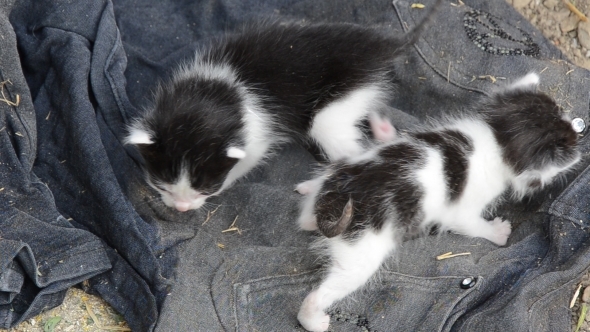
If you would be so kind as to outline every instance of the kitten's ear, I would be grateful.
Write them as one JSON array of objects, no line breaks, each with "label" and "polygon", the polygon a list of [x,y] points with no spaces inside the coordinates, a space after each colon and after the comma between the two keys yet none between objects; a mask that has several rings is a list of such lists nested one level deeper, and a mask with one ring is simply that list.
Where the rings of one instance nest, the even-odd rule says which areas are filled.
[{"label": "kitten's ear", "polygon": [[535,73],[530,73],[512,83],[508,88],[509,90],[516,89],[535,89],[538,85],[540,81],[539,75]]},{"label": "kitten's ear", "polygon": [[135,145],[144,144],[153,144],[154,142],[152,139],[151,135],[146,131],[142,129],[136,128],[132,128],[129,130],[129,134],[125,139],[125,144],[131,144]]},{"label": "kitten's ear", "polygon": [[229,147],[227,151],[227,157],[232,158],[238,159],[242,159],[246,157],[246,153],[242,148],[234,147]]}]

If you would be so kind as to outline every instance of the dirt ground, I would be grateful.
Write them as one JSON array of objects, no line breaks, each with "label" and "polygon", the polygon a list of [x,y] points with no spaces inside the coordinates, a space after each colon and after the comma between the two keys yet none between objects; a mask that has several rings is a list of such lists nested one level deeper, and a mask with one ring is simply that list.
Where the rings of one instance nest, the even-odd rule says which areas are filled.
[{"label": "dirt ground", "polygon": [[[506,0],[511,4],[527,19],[535,25],[548,38],[573,62],[579,66],[590,69],[590,20],[584,22],[573,11],[578,10],[583,14],[590,16],[590,0],[569,0],[573,6],[570,10],[563,0]],[[85,331],[89,332],[102,331],[130,331],[123,318],[103,300],[98,297],[84,293],[82,290],[74,288],[68,291],[65,302],[60,306],[24,322],[8,331],[13,332],[72,332]],[[579,294],[576,298],[571,312],[572,320],[572,331],[576,331],[579,318],[584,306],[584,299],[590,305],[590,273],[587,273],[581,281]],[[579,330],[585,332],[590,332],[590,312],[585,318]],[[576,290],[572,289],[572,299]]]}]

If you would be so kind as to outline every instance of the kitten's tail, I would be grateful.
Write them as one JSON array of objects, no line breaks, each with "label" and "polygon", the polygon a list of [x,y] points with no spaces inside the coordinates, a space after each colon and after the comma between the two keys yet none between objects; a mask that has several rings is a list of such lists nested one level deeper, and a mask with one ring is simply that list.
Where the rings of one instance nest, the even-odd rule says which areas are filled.
[{"label": "kitten's tail", "polygon": [[335,221],[329,221],[325,220],[321,222],[318,222],[318,228],[326,237],[331,238],[336,236],[342,233],[347,229],[350,224],[352,220],[353,214],[353,201],[350,197],[343,209],[341,217]]},{"label": "kitten's tail", "polygon": [[415,44],[420,37],[424,31],[434,20],[434,18],[440,9],[443,2],[443,0],[437,0],[429,10],[425,16],[414,28],[406,33],[402,38],[400,46],[396,51],[397,52]]}]

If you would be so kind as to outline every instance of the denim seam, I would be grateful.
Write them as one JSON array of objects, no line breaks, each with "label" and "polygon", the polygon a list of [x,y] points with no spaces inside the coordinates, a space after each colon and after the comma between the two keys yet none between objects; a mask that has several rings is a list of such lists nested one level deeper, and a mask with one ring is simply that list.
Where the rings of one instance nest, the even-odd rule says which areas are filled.
[{"label": "denim seam", "polygon": [[123,104],[118,90],[116,86],[115,81],[108,69],[112,63],[115,53],[119,47],[120,37],[120,32],[117,27],[117,33],[115,37],[114,43],[105,64],[103,72],[107,78],[116,103],[122,116],[124,121],[128,121],[127,113]]}]

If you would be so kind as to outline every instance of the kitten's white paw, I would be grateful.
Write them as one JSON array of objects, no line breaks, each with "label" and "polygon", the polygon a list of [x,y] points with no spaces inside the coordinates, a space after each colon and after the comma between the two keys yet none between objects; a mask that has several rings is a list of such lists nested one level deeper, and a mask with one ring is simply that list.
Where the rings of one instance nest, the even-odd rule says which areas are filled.
[{"label": "kitten's white paw", "polygon": [[307,195],[311,193],[316,190],[317,190],[317,186],[316,181],[312,180],[309,180],[298,184],[295,189],[299,194],[303,195]]},{"label": "kitten's white paw", "polygon": [[297,316],[299,322],[306,330],[314,332],[321,332],[325,331],[329,328],[330,316],[325,314],[319,307],[319,303],[318,298],[317,291],[313,291],[306,297],[302,304],[299,312]]},{"label": "kitten's white paw", "polygon": [[493,234],[490,234],[489,240],[500,246],[504,246],[507,242],[508,238],[512,231],[510,222],[506,220],[503,221],[500,217],[496,217],[495,219],[490,222],[493,228]]},{"label": "kitten's white paw", "polygon": [[302,230],[309,231],[313,231],[318,230],[317,219],[315,215],[310,215],[312,216],[301,216],[298,221],[299,225]]}]

